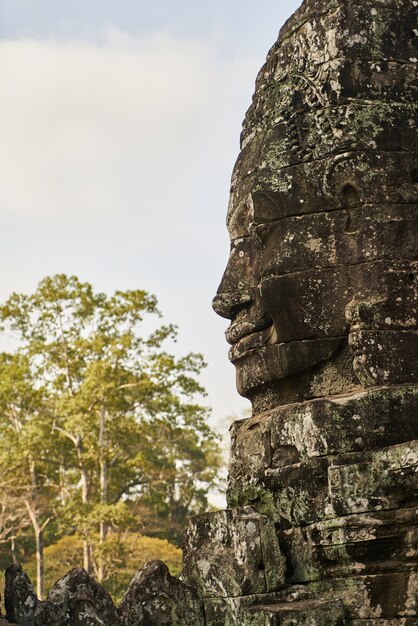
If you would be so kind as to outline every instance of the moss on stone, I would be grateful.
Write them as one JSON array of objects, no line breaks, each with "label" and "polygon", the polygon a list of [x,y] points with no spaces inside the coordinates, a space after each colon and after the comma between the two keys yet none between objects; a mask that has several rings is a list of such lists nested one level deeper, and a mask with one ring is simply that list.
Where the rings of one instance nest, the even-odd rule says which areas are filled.
[{"label": "moss on stone", "polygon": [[260,485],[255,483],[243,486],[238,486],[236,482],[233,488],[228,488],[227,498],[228,506],[233,507],[250,506],[258,513],[266,516],[273,521],[278,521],[279,517],[275,504],[272,492]]}]

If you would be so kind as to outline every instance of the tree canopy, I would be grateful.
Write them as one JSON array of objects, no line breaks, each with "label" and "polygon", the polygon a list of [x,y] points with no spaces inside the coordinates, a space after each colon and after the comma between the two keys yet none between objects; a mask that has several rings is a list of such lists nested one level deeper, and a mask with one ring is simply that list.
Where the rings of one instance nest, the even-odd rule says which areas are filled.
[{"label": "tree canopy", "polygon": [[15,336],[17,348],[14,352],[0,354],[0,430],[4,444],[0,456],[0,473],[4,492],[11,502],[19,502],[21,514],[15,521],[8,515],[8,537],[15,538],[29,520],[34,531],[38,560],[38,593],[43,596],[43,548],[46,528],[54,540],[73,534],[83,542],[83,566],[103,581],[108,574],[111,555],[109,534],[122,533],[128,528],[177,541],[188,514],[199,513],[206,508],[208,491],[215,483],[220,460],[217,437],[208,424],[208,410],[202,403],[204,390],[197,379],[205,363],[200,353],[176,357],[165,348],[177,339],[174,325],[156,324],[160,315],[155,297],[142,290],[116,291],[112,296],[95,292],[90,284],[81,282],[77,277],[60,274],[44,279],[33,294],[13,294],[0,308],[1,330]]}]

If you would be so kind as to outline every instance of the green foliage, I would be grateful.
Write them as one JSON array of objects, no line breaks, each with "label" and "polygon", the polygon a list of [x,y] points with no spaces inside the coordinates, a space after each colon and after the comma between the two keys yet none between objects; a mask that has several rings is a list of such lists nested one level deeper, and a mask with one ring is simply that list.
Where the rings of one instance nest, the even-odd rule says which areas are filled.
[{"label": "green foliage", "polygon": [[140,290],[118,291],[112,296],[95,292],[90,284],[80,282],[77,277],[62,274],[44,279],[32,295],[13,294],[0,309],[1,330],[15,335],[18,345],[15,354],[0,354],[0,434],[5,444],[0,453],[0,482],[16,497],[21,498],[32,511],[31,521],[38,535],[53,541],[70,535],[84,541],[84,565],[104,580],[111,575],[111,554],[118,560],[111,542],[129,529],[163,535],[177,542],[188,515],[201,512],[207,507],[207,491],[215,484],[221,459],[217,437],[208,425],[208,409],[200,404],[205,392],[197,380],[205,361],[200,354],[191,354],[178,358],[166,351],[166,344],[176,339],[176,329],[171,325],[159,325],[146,335],[144,320],[160,318],[156,298]]},{"label": "green foliage", "polygon": [[[143,536],[136,533],[132,533],[122,542],[116,542],[116,538],[110,550],[110,559],[113,567],[104,583],[106,588],[112,596],[116,603],[121,601],[136,570],[140,568],[150,560],[157,559],[164,561],[173,575],[177,575],[181,572],[182,566],[182,553],[180,549],[165,539]],[[117,561],[114,557],[117,552],[119,548],[119,558]],[[119,563],[115,568],[114,562]]]},{"label": "green foliage", "polygon": [[[182,567],[182,557],[181,550],[166,540],[144,536],[137,533],[127,533],[123,537],[111,534],[106,544],[106,556],[110,564],[108,577],[103,580],[103,584],[117,603],[121,601],[136,570],[141,567],[150,560],[157,559],[164,561],[173,575],[178,575]],[[74,535],[63,537],[45,549],[46,568],[45,573],[45,585],[48,592],[56,581],[66,574],[70,569],[82,566],[83,558],[83,545],[81,539]],[[33,580],[36,574],[33,560],[28,560],[23,565],[29,576]]]}]

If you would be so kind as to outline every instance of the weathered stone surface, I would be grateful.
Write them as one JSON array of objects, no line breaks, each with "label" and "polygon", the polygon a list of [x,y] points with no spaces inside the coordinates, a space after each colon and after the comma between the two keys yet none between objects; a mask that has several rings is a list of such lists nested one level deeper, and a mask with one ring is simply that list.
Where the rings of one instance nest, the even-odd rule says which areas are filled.
[{"label": "weathered stone surface", "polygon": [[417,509],[415,508],[386,511],[378,511],[365,515],[357,514],[330,519],[312,525],[279,531],[280,542],[287,557],[287,581],[291,583],[305,583],[326,578],[338,578],[355,575],[359,573],[376,574],[386,571],[410,571],[418,567],[418,528],[416,524]]},{"label": "weathered stone surface", "polygon": [[[412,386],[398,386],[390,389],[380,388],[360,393],[280,407],[267,413],[233,423],[231,430],[231,448],[230,481],[241,474],[252,472],[256,476],[269,467],[275,468],[311,458],[372,449],[388,444],[392,445],[418,439],[418,422],[414,419],[418,410],[418,390]],[[258,459],[257,470],[254,459]]]},{"label": "weathered stone surface", "polygon": [[[354,354],[353,367],[359,380],[366,387],[389,383],[396,384],[407,382],[411,383],[418,382],[418,332],[405,330],[401,332],[392,330],[386,331],[378,331],[357,331],[350,334],[349,343]],[[380,346],[377,352],[375,346]]]},{"label": "weathered stone surface", "polygon": [[174,577],[169,572],[165,564],[160,561],[151,561],[136,573],[130,584],[129,588],[118,610],[121,622],[125,626],[204,626],[203,604],[195,589]]},{"label": "weathered stone surface", "polygon": [[241,505],[250,504],[258,510],[269,514],[284,527],[310,524],[329,518],[356,513],[412,506],[418,501],[417,441],[418,440],[365,453],[351,453],[347,455],[318,457],[274,469],[266,468],[262,478],[247,480],[243,475],[229,487],[229,498],[231,503]]},{"label": "weathered stone surface", "polygon": [[271,604],[254,606],[245,610],[243,615],[244,619],[258,618],[260,626],[290,626],[300,624],[309,624],[312,626],[344,626],[345,622],[343,604],[339,601],[329,601],[318,599],[316,600],[305,600],[282,604]]},{"label": "weathered stone surface", "polygon": [[275,529],[270,519],[257,513],[250,507],[215,512],[191,518],[184,547],[184,571],[183,576],[205,596],[216,596],[231,597],[249,594],[260,594],[279,589],[285,585],[285,567],[284,558],[281,553]]},{"label": "weathered stone surface", "polygon": [[[211,597],[205,598],[205,611],[208,626],[266,626],[270,622],[260,621],[260,616],[248,609],[263,606],[286,605],[290,609],[295,605],[316,601],[334,603],[339,610],[342,602],[344,619],[341,624],[351,626],[357,619],[361,625],[378,626],[391,626],[416,625],[417,621],[416,609],[417,605],[417,584],[418,580],[416,572],[398,572],[374,575],[354,575],[349,580],[345,577],[299,585],[291,585],[280,591],[271,594],[230,598]],[[310,626],[310,622],[294,621],[291,626]],[[321,621],[314,626],[324,626]],[[337,612],[338,617],[341,621],[341,612]]]},{"label": "weathered stone surface", "polygon": [[119,622],[115,607],[108,593],[91,577],[82,569],[73,569],[54,585],[45,601],[39,601],[27,576],[18,564],[12,564],[6,571],[5,603],[7,618],[21,626],[47,626],[51,625],[64,626],[117,626]]},{"label": "weathered stone surface", "polygon": [[332,510],[337,515],[348,515],[352,513],[357,513],[413,506],[418,500],[418,440],[404,444],[383,448],[367,453],[355,453],[339,459],[337,464],[333,464],[328,467],[328,485]]},{"label": "weathered stone surface", "polygon": [[[372,206],[369,211],[360,213],[356,208],[309,214],[276,222],[270,227],[274,234],[274,239],[282,242],[280,249],[272,245],[272,239],[267,239],[263,254],[268,274],[281,275],[286,273],[304,271],[325,266],[338,267],[343,263],[348,266],[386,259],[403,259],[410,254],[412,260],[417,256],[418,248],[415,229],[418,225],[417,214],[418,207],[396,205],[378,210]],[[264,241],[265,229],[261,225],[256,231],[261,243]],[[307,238],[305,233],[310,231],[317,233],[317,238]],[[407,282],[407,286],[412,292],[411,281]]]},{"label": "weathered stone surface", "polygon": [[[355,388],[355,379],[346,370],[344,358],[333,373],[335,388],[312,384],[320,362],[335,361],[341,344],[332,353],[315,345],[311,351],[301,344],[286,347],[290,342],[315,341],[347,336],[344,312],[350,301],[387,300],[393,304],[398,300],[388,283],[390,273],[410,268],[416,249],[411,219],[415,221],[417,156],[416,109],[416,7],[408,3],[351,3],[340,1],[320,3],[306,1],[282,31],[257,79],[255,96],[244,123],[242,150],[234,171],[228,219],[233,251],[214,305],[220,314],[233,319],[227,338],[233,345],[231,356],[237,370],[238,390],[253,401],[256,412],[280,404]],[[416,366],[401,348],[398,352],[403,368],[392,358],[390,372],[387,355],[376,362],[377,349],[362,366],[360,354],[354,354],[361,385],[416,381]],[[389,354],[397,344],[396,336],[385,337]],[[381,370],[376,377],[371,376],[372,369]],[[301,357],[287,356],[290,349]],[[399,259],[400,266],[386,264]]]},{"label": "weathered stone surface", "polygon": [[205,613],[207,626],[237,626],[243,624],[246,626],[265,626],[265,619],[262,614],[253,612],[247,612],[247,609],[255,605],[265,604],[266,605],[274,603],[278,604],[298,602],[313,598],[313,593],[309,591],[306,585],[294,585],[276,592],[262,595],[251,595],[232,597],[226,599],[221,597],[209,596],[205,598]]},{"label": "weathered stone surface", "polygon": [[[62,624],[93,626],[99,625],[116,626],[119,622],[116,609],[109,594],[83,569],[79,568],[72,570],[57,582],[52,588],[44,604],[46,616],[52,611],[52,607],[58,617],[62,620]],[[44,617],[43,624],[54,623],[49,617]]]},{"label": "weathered stone surface", "polygon": [[21,626],[198,626],[204,626],[203,603],[195,589],[171,575],[165,565],[159,561],[152,561],[136,573],[118,610],[117,611],[108,593],[90,576],[82,569],[73,569],[54,585],[45,601],[39,601],[27,576],[17,564],[10,566],[6,572],[6,584],[5,603],[8,620]]},{"label": "weathered stone surface", "polygon": [[378,618],[374,619],[358,620],[353,620],[347,619],[345,623],[348,626],[416,626],[416,618],[400,617],[398,618],[382,619]]},{"label": "weathered stone surface", "polygon": [[397,619],[405,617],[413,617],[417,622],[418,599],[417,595],[418,585],[418,571],[411,572],[399,572],[387,573],[365,576],[360,575],[342,579],[336,578],[330,581],[323,581],[309,585],[310,590],[316,595],[326,599],[332,599],[337,597],[342,600],[348,620],[353,619]]},{"label": "weathered stone surface", "polygon": [[16,564],[12,564],[6,569],[5,576],[5,592],[4,601],[7,618],[12,622],[20,622],[24,625],[30,623],[25,620],[27,615],[33,616],[38,603],[37,597],[29,578],[23,571],[20,565]]}]

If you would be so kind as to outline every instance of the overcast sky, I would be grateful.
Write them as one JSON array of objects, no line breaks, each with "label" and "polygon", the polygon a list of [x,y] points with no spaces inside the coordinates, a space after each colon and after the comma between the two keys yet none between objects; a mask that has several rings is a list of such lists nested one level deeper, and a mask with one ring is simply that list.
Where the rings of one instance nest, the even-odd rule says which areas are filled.
[{"label": "overcast sky", "polygon": [[227,360],[228,347],[222,334],[228,325],[211,311],[211,301],[222,275],[229,249],[225,220],[230,176],[239,148],[239,135],[243,116],[250,103],[256,74],[283,23],[300,4],[300,0],[214,0],[200,3],[190,0],[51,0],[0,0],[0,151],[1,269],[0,300],[6,299],[12,291],[31,292],[43,277],[60,272],[74,274],[103,291],[143,288],[157,295],[165,320],[179,325],[178,353],[202,351],[209,365],[202,379],[217,423],[249,406],[235,391],[234,370]]}]

